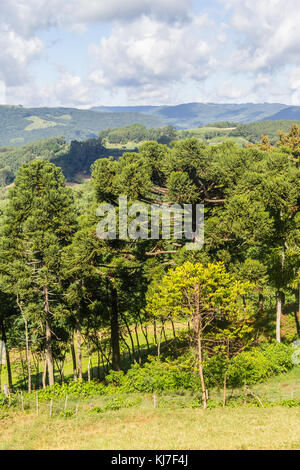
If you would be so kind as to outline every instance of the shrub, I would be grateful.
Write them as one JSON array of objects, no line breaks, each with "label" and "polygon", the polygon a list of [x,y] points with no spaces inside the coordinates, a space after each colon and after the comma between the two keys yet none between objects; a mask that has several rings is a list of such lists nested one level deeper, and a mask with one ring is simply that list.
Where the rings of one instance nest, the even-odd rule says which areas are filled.
[{"label": "shrub", "polygon": [[141,402],[141,398],[139,398],[135,400],[127,399],[123,397],[115,397],[117,398],[112,398],[107,401],[102,407],[96,406],[95,406],[89,410],[89,413],[93,414],[97,414],[102,413],[106,411],[113,410],[118,410],[122,408],[127,408],[131,407],[136,406]]},{"label": "shrub", "polygon": [[241,353],[232,360],[228,369],[228,384],[235,387],[245,384],[254,384],[262,381],[274,375],[286,372],[294,367],[291,359],[292,351],[291,346],[288,346],[281,343],[272,343],[270,344],[266,344]]},{"label": "shrub", "polygon": [[59,416],[65,418],[70,418],[75,416],[75,412],[76,411],[68,409],[70,410],[65,410],[59,413]]},{"label": "shrub", "polygon": [[[162,362],[158,357],[148,357],[149,361],[142,366],[138,364],[133,364],[126,374],[122,371],[110,371],[103,383],[96,382],[72,381],[62,384],[56,384],[38,392],[39,400],[49,400],[53,398],[63,398],[67,395],[71,397],[89,398],[101,395],[104,396],[126,393],[142,392],[147,393],[170,391],[188,391],[192,392],[199,391],[201,387],[199,376],[187,358],[179,358],[175,360]],[[251,385],[262,381],[274,375],[286,372],[294,366],[291,360],[292,347],[279,343],[272,343],[259,346],[243,352],[232,359],[228,367],[227,380],[228,386],[237,387],[247,384]],[[204,370],[206,384],[209,388],[222,385],[225,369],[225,357],[220,355],[206,359]],[[0,393],[0,405],[4,400]]]},{"label": "shrub", "polygon": [[15,406],[17,402],[16,396],[12,394],[10,395],[10,399],[3,393],[0,392],[0,408],[2,407]]},{"label": "shrub", "polygon": [[87,398],[99,395],[104,395],[106,392],[106,388],[104,384],[93,381],[88,382],[80,381],[72,381],[62,384],[56,384],[52,386],[47,386],[45,389],[38,391],[39,400],[49,400],[52,398],[64,398],[65,396]]},{"label": "shrub", "polygon": [[181,370],[176,363],[175,365],[166,362],[162,362],[157,358],[151,357],[149,362],[144,365],[143,367],[137,364],[133,365],[126,374],[123,386],[126,391],[133,392],[137,391],[140,392],[150,392],[167,390],[190,389],[194,388],[195,375],[189,371]]}]

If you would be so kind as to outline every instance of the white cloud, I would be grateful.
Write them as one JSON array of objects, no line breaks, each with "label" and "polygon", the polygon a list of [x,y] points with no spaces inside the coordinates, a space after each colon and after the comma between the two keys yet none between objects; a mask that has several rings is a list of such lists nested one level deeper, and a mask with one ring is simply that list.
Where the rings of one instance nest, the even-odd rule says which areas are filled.
[{"label": "white cloud", "polygon": [[292,91],[295,91],[300,90],[300,67],[297,67],[292,69],[290,74],[288,83],[289,87]]},{"label": "white cloud", "polygon": [[[59,0],[1,0],[0,39],[1,54],[0,59],[0,80],[3,81],[7,97],[15,101],[24,98],[25,103],[36,102],[38,95],[41,101],[69,103],[75,105],[82,105],[84,100],[89,101],[89,97],[94,96],[94,83],[75,73],[67,73],[61,76],[55,84],[45,87],[34,83],[34,79],[29,73],[31,61],[43,53],[44,45],[38,37],[39,32],[56,27],[82,33],[90,23],[105,22],[111,22],[115,24],[123,24],[124,32],[138,17],[143,24],[146,17],[151,18],[154,23],[157,18],[166,25],[173,24],[180,30],[180,25],[190,21],[190,16],[192,0],[184,2],[180,0],[111,0],[107,3],[103,0],[70,0],[66,2]],[[34,95],[28,89],[26,82],[30,78],[35,91]],[[147,40],[136,45],[131,44],[132,50],[136,47],[147,47]],[[133,51],[133,55],[140,55],[142,51]],[[157,69],[156,73],[160,75],[164,72]],[[161,69],[162,63],[157,63],[157,67]]]},{"label": "white cloud", "polygon": [[235,46],[236,48],[232,56],[232,64],[236,70],[247,72],[255,72],[260,71],[271,72],[292,63],[300,64],[299,47],[300,49],[300,19],[299,0],[221,0],[227,8],[231,10],[231,15],[230,24],[233,32],[237,34]]},{"label": "white cloud", "polygon": [[[193,11],[194,0],[67,0],[1,0],[0,37],[0,103],[6,98],[9,102],[39,105],[85,106],[98,103],[105,99],[108,105],[110,97],[112,101],[143,103],[177,103],[181,101],[281,101],[300,104],[300,27],[299,0],[218,0],[221,7],[219,14],[214,16],[208,0],[201,2],[201,13]],[[88,60],[76,60],[76,53],[70,49],[70,37],[61,32],[66,29],[73,34],[82,32],[97,23],[104,23],[104,32],[100,25],[98,38],[96,28],[91,28],[95,43],[89,48],[89,67],[84,68]],[[52,45],[58,37],[65,41],[65,50],[71,52],[66,65],[55,47],[46,47],[40,38]],[[53,67],[53,78],[58,74],[58,79],[46,77],[48,85],[42,82],[47,72],[31,67],[32,62],[41,58],[40,67],[47,62],[47,67]],[[51,37],[51,28],[60,28]],[[32,70],[38,70],[36,79]],[[81,48],[80,54],[88,53]],[[41,35],[47,29],[47,35]]]},{"label": "white cloud", "polygon": [[69,72],[64,72],[61,76],[51,87],[43,87],[41,91],[42,97],[46,103],[55,101],[57,105],[62,104],[62,103],[66,106],[76,106],[91,105],[93,104],[94,94],[92,90],[88,86],[79,76],[70,74]]},{"label": "white cloud", "polygon": [[29,77],[27,67],[31,60],[40,55],[43,49],[43,43],[37,38],[26,39],[4,25],[0,25],[0,48],[1,52],[0,57],[0,80],[4,82],[8,86],[15,86],[23,84]]},{"label": "white cloud", "polygon": [[188,21],[190,16],[192,1],[188,0],[183,1],[179,0],[111,0],[107,1],[103,0],[70,0],[66,1],[56,0],[1,0],[1,17],[7,22],[24,35],[33,35],[39,30],[58,26],[69,27],[98,22],[110,22],[119,21],[128,22],[142,16],[146,16],[159,19],[169,23]]},{"label": "white cloud", "polygon": [[130,95],[148,92],[160,94],[158,89],[188,80],[200,81],[205,79],[216,66],[216,61],[213,54],[215,46],[214,41],[209,32],[211,23],[206,16],[195,17],[191,23],[184,25],[169,25],[145,17],[133,23],[129,27],[125,25],[116,25],[108,38],[102,38],[100,45],[91,45],[90,50],[90,56],[95,59],[97,66],[91,73],[89,78],[92,82],[101,87],[118,87],[125,88]]}]

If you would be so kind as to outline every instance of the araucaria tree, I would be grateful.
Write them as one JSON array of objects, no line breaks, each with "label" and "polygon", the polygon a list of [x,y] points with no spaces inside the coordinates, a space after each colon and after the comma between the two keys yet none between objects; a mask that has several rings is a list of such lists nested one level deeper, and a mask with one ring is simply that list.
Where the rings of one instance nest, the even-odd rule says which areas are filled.
[{"label": "araucaria tree", "polygon": [[2,227],[0,265],[2,290],[16,296],[21,313],[26,322],[33,321],[40,325],[48,373],[49,385],[54,385],[53,330],[64,311],[60,287],[60,279],[61,255],[63,247],[69,243],[75,228],[75,220],[71,190],[65,186],[65,179],[61,170],[49,162],[37,159],[21,167],[17,175],[14,186],[9,192],[8,201]]}]

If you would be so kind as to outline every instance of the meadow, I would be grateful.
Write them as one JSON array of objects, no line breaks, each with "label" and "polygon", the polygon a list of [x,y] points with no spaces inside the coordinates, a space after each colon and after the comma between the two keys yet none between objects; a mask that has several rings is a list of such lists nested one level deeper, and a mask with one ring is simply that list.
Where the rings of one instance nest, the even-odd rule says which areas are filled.
[{"label": "meadow", "polygon": [[56,416],[50,419],[46,410],[37,417],[33,410],[24,412],[1,412],[0,416],[1,450],[8,449],[15,450],[42,449],[128,449],[133,450],[150,449],[154,450],[231,449],[239,450],[254,449],[269,449],[284,450],[300,448],[300,409],[277,407],[270,409],[244,407],[235,409],[226,408],[209,410],[197,409],[154,409],[150,398],[147,399],[139,407],[110,411],[103,414],[88,414],[88,404],[85,404],[75,417]]}]

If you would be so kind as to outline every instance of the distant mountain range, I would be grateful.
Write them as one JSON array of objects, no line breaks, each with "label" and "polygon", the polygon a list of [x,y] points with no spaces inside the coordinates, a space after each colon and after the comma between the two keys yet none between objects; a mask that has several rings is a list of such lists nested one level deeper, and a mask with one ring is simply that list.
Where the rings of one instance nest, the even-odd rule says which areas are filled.
[{"label": "distant mountain range", "polygon": [[127,106],[107,107],[103,106],[90,108],[94,111],[114,113],[127,112],[141,113],[157,117],[165,124],[171,124],[178,128],[184,129],[188,129],[220,121],[231,121],[239,123],[246,123],[265,120],[300,120],[300,106],[291,106],[275,103],[262,103],[256,104],[252,103],[238,104],[195,103],[188,103],[171,106]]},{"label": "distant mountain range", "polygon": [[99,131],[103,129],[122,127],[137,123],[144,125],[148,128],[160,127],[171,124],[179,129],[189,129],[221,121],[227,121],[241,123],[269,120],[300,120],[300,106],[290,106],[282,104],[270,103],[252,104],[254,103],[238,104],[194,103],[189,103],[171,106],[116,106],[112,107],[100,106],[85,110],[73,108],[25,108],[21,106],[0,106],[0,146],[18,146],[41,139],[60,136],[65,136],[67,140],[81,140],[97,137]]}]

